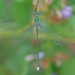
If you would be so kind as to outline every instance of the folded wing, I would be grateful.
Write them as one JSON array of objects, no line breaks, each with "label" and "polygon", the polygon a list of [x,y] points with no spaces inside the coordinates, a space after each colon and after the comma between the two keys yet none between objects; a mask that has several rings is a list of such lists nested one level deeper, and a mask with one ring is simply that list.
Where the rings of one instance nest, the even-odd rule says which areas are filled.
[{"label": "folded wing", "polygon": [[29,35],[29,34],[31,31],[35,26],[36,25],[33,25],[31,26],[27,29],[15,36],[11,39],[11,42],[12,46],[16,46],[22,43],[22,42],[26,40]]},{"label": "folded wing", "polygon": [[47,36],[50,41],[57,45],[62,46],[65,41],[65,37],[60,35],[54,31],[50,29],[49,29],[46,27],[40,24],[39,23],[39,27],[45,32]]}]

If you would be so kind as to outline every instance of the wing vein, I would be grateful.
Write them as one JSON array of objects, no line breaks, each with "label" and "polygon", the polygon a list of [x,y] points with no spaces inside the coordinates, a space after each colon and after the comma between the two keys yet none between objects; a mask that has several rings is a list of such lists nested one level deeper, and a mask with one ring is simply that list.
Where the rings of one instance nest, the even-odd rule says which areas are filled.
[{"label": "wing vein", "polygon": [[31,31],[35,26],[36,25],[32,25],[32,26],[20,33],[11,39],[12,46],[16,46],[22,43],[22,42],[26,40],[29,35],[29,34]]}]

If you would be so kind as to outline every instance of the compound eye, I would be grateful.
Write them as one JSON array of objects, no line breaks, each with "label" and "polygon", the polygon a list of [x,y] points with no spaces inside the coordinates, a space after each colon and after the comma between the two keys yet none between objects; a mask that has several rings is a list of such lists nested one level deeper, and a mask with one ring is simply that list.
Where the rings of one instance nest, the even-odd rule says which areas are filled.
[{"label": "compound eye", "polygon": [[35,13],[32,14],[35,15]]},{"label": "compound eye", "polygon": [[40,15],[41,15],[40,11],[39,14]]}]

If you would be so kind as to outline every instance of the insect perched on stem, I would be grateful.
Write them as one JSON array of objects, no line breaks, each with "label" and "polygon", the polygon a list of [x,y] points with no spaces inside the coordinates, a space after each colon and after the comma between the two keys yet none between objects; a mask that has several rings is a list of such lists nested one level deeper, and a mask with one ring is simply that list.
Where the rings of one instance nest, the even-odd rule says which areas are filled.
[{"label": "insect perched on stem", "polygon": [[44,26],[39,23],[39,19],[38,15],[40,15],[42,14],[38,12],[34,12],[33,14],[34,16],[35,24],[31,26],[26,30],[25,30],[11,39],[12,46],[15,46],[21,44],[24,40],[25,42],[26,38],[30,35],[29,34],[34,27],[36,26],[37,38],[37,71],[39,71],[39,49],[38,36],[38,25],[43,31],[44,29],[44,32],[48,35],[46,36],[50,39],[49,40],[53,42],[57,45],[62,46],[62,45],[64,41],[65,37],[63,37],[59,35],[55,32],[53,30],[49,29],[48,28]]},{"label": "insect perched on stem", "polygon": [[[35,10],[31,19],[34,17],[35,23],[35,24],[31,26],[27,29],[17,35],[11,39],[12,46],[16,46],[20,44],[24,41],[26,40],[30,33],[32,29],[36,26],[37,38],[37,72],[39,72],[39,49],[38,36],[38,25],[47,35],[47,36],[49,39],[51,41],[57,45],[62,46],[62,45],[64,41],[65,37],[63,37],[59,35],[54,31],[50,29],[49,29],[41,24],[39,22],[39,17],[38,16],[42,14],[37,11],[37,7],[39,2],[39,0],[38,0]],[[30,19],[30,21],[31,21],[31,20]]]}]

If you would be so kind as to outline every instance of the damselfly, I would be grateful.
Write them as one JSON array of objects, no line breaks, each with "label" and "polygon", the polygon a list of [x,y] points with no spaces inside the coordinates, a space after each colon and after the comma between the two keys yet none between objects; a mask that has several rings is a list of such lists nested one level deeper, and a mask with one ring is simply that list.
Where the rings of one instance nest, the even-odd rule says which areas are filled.
[{"label": "damselfly", "polygon": [[38,16],[42,14],[38,12],[34,12],[33,14],[34,16],[35,24],[31,26],[26,30],[25,30],[11,39],[12,46],[15,46],[21,44],[22,42],[26,40],[26,39],[29,35],[29,34],[34,27],[36,26],[37,38],[37,71],[39,71],[39,49],[38,36],[38,25],[43,31],[44,29],[44,32],[48,35],[46,36],[50,39],[49,40],[53,42],[57,45],[62,46],[62,45],[64,41],[65,37],[63,37],[59,35],[55,32],[53,30],[49,29],[48,28],[44,26],[39,23],[39,17]]}]

